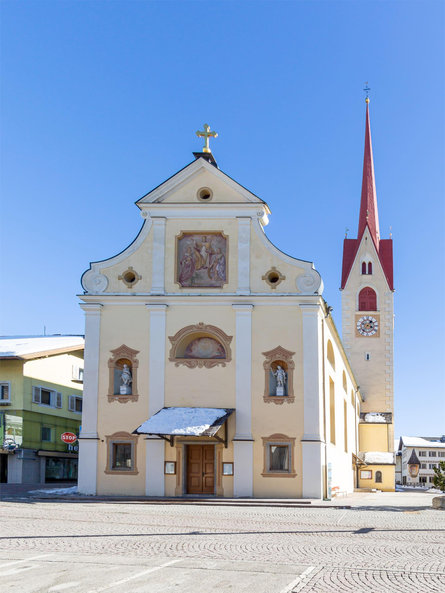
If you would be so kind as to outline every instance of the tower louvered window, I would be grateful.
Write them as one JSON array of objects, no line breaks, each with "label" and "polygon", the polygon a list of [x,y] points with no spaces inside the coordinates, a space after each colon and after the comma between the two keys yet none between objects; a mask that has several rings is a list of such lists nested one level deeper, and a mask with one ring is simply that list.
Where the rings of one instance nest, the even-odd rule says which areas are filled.
[{"label": "tower louvered window", "polygon": [[360,291],[359,296],[359,311],[377,311],[377,297],[376,293],[373,289],[369,287],[365,287]]}]

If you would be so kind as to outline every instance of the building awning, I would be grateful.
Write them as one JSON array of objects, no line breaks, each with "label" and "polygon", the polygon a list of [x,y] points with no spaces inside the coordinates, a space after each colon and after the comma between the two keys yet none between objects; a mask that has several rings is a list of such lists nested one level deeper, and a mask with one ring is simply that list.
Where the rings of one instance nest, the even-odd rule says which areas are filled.
[{"label": "building awning", "polygon": [[77,459],[79,454],[75,453],[63,452],[57,451],[39,450],[35,453],[39,456],[46,457],[53,457],[66,458]]},{"label": "building awning", "polygon": [[[159,411],[147,420],[136,429],[133,434],[140,434],[155,435],[168,441],[172,447],[176,436],[213,437],[217,440],[223,442],[227,448],[227,428],[225,425],[226,421],[235,410],[230,408],[175,407],[165,407]],[[223,425],[225,426],[225,435],[224,440],[216,434]]]}]

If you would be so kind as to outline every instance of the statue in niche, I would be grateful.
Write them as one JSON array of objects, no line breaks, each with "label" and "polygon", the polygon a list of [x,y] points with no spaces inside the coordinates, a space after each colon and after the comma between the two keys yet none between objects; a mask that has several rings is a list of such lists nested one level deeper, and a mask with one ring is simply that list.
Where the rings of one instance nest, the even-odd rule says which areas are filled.
[{"label": "statue in niche", "polygon": [[126,364],[124,364],[121,372],[120,381],[120,395],[132,394],[131,382],[132,384],[132,377],[130,367]]},{"label": "statue in niche", "polygon": [[286,394],[287,372],[278,364],[275,371],[271,367],[271,372],[275,380],[274,383],[275,383],[274,388],[275,393],[270,394],[272,395],[279,396],[285,396]]}]

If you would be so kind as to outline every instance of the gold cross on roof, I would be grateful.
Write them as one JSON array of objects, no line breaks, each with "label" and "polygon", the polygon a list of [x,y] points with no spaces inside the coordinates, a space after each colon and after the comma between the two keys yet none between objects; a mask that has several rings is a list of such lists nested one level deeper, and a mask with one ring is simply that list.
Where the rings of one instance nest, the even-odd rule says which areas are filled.
[{"label": "gold cross on roof", "polygon": [[204,124],[204,131],[196,131],[196,136],[205,138],[205,144],[203,148],[203,152],[206,153],[211,153],[211,151],[209,147],[209,138],[211,137],[215,137],[215,138],[219,135],[214,131],[210,131],[210,127],[208,124]]}]

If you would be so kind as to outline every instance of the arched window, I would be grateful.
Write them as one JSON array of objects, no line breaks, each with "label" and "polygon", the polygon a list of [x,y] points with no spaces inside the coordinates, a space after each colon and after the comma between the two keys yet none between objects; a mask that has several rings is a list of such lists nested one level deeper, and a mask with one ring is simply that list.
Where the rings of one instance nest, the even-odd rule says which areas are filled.
[{"label": "arched window", "polygon": [[367,273],[366,268],[366,262],[362,262],[362,268],[361,272],[363,276],[364,275]]},{"label": "arched window", "polygon": [[376,471],[375,476],[375,482],[378,483],[382,483],[382,472],[380,471]]},{"label": "arched window", "polygon": [[373,271],[372,273],[372,262],[368,262],[368,272],[367,270],[368,275],[372,275]]},{"label": "arched window", "polygon": [[359,296],[359,311],[377,311],[377,297],[376,293],[373,289],[369,287],[365,287],[360,291]]},{"label": "arched window", "polygon": [[332,343],[329,339],[327,345],[327,358],[330,363],[335,370],[335,358]]}]

